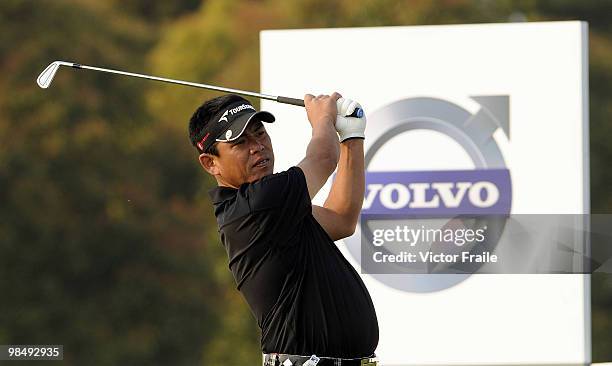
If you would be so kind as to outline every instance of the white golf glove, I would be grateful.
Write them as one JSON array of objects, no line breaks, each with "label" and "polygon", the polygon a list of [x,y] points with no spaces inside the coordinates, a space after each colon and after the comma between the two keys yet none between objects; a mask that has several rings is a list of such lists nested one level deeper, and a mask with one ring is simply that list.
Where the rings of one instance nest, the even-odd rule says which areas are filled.
[{"label": "white golf glove", "polygon": [[366,118],[365,113],[362,118],[352,117],[346,117],[353,113],[356,108],[361,108],[360,104],[350,99],[342,98],[337,99],[337,106],[338,114],[335,125],[335,129],[339,135],[340,143],[350,138],[359,138],[364,139],[365,137]]}]

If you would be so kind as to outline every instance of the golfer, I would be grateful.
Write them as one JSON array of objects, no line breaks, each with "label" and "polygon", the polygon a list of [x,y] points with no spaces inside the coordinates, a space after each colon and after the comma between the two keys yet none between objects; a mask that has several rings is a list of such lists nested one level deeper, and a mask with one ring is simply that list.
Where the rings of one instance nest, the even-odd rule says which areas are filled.
[{"label": "golfer", "polygon": [[[379,335],[376,313],[368,291],[357,272],[344,257],[333,242],[354,234],[364,195],[364,143],[365,118],[347,117],[359,104],[335,94],[316,96],[306,94],[304,100],[308,119],[312,128],[312,135],[303,160],[287,170],[274,174],[274,151],[264,123],[274,123],[275,117],[270,112],[258,111],[244,98],[230,94],[206,101],[194,112],[189,124],[190,140],[198,151],[201,167],[216,179],[218,186],[210,191],[221,240],[228,255],[229,265],[238,289],[248,304],[261,330],[261,348],[264,355],[264,365],[302,366],[376,365],[374,353]],[[329,194],[323,206],[312,205],[311,201],[337,167],[337,172]]]}]

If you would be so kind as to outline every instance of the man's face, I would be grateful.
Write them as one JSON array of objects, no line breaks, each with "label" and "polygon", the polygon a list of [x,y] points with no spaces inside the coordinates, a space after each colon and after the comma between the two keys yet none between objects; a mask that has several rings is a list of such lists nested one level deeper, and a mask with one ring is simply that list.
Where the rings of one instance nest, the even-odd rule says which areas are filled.
[{"label": "man's face", "polygon": [[264,124],[260,121],[252,121],[247,127],[246,131],[236,140],[229,142],[218,142],[217,145],[219,156],[204,154],[200,155],[200,160],[205,169],[211,174],[215,176],[219,184],[232,187],[237,188],[243,183],[252,182],[273,173],[274,157],[271,140],[265,129]]}]

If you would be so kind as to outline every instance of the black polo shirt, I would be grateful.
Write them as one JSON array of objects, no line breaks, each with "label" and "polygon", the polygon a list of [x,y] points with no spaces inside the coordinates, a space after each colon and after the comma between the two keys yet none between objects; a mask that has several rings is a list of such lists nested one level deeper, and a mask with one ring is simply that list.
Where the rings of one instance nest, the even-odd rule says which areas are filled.
[{"label": "black polo shirt", "polygon": [[243,184],[239,188],[217,187],[209,192],[213,202],[221,239],[229,258],[229,265],[238,289],[246,300],[261,329],[261,348],[264,353],[281,353],[338,357],[358,357],[371,355],[377,346],[379,333],[375,310],[367,289],[357,273],[313,216],[310,199],[304,174],[299,167],[292,167],[286,171],[264,177],[257,181]]}]

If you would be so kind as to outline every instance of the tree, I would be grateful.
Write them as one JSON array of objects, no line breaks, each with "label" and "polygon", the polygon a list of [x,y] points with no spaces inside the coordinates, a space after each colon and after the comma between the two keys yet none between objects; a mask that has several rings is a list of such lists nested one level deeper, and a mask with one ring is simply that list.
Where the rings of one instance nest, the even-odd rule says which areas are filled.
[{"label": "tree", "polygon": [[41,90],[34,83],[35,76],[53,59],[64,59],[136,71],[144,70],[144,55],[157,37],[150,26],[134,18],[125,17],[99,1],[18,2],[8,1],[0,3],[1,73],[0,160],[3,167],[0,172],[0,290],[3,295],[0,314],[0,344],[64,344],[65,364],[195,364],[203,360],[202,347],[215,337],[219,324],[209,301],[224,294],[215,283],[214,263],[209,256],[201,223],[214,220],[198,201],[197,166],[175,152],[175,147],[185,143],[165,134],[165,129],[145,110],[146,83],[97,73],[60,70],[51,89]]}]

